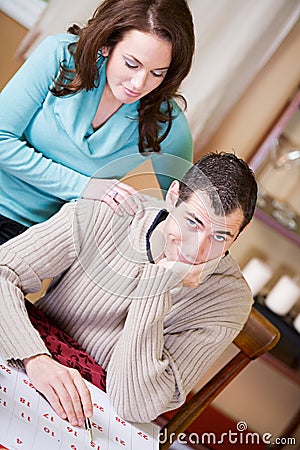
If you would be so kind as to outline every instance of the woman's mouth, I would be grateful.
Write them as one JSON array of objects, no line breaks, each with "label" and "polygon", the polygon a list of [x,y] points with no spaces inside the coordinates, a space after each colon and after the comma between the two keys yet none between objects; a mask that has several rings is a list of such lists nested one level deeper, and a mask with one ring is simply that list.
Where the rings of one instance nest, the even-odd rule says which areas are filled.
[{"label": "woman's mouth", "polygon": [[130,97],[135,98],[140,96],[141,95],[140,92],[133,91],[125,86],[123,86],[123,88],[127,96],[128,95]]}]

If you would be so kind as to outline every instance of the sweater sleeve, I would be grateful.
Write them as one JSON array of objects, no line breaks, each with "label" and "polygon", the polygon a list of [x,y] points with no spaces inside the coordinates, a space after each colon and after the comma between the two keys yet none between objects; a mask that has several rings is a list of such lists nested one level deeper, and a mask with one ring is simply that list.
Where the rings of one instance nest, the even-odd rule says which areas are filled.
[{"label": "sweater sleeve", "polygon": [[[157,266],[153,265],[145,268],[141,278],[142,289],[139,285],[137,291],[140,295],[140,299],[133,299],[130,305],[125,325],[108,366],[107,377],[107,389],[117,411],[121,416],[130,421],[147,422],[153,420],[166,411],[176,409],[184,403],[186,396],[217,358],[235,338],[248,317],[252,303],[247,289],[241,284],[237,284],[237,290],[233,292],[231,287],[223,284],[217,287],[215,282],[213,292],[208,294],[209,299],[200,299],[196,290],[184,303],[184,314],[178,310],[179,304],[172,306],[171,295],[168,289],[175,278],[167,279],[157,271]],[[167,313],[175,308],[178,325],[168,329]],[[159,279],[163,282],[160,286],[155,282]],[[147,290],[144,278],[148,280]],[[220,297],[224,302],[219,304]]]},{"label": "sweater sleeve", "polygon": [[164,347],[163,326],[165,316],[171,308],[171,301],[170,288],[177,283],[178,275],[166,270],[160,266],[151,264],[146,264],[141,275],[138,285],[133,293],[125,324],[108,366],[107,373],[107,390],[118,413],[125,419],[134,421],[147,422],[152,420],[165,410],[175,390],[175,379],[169,364],[169,356]]},{"label": "sweater sleeve", "polygon": [[42,280],[60,275],[69,268],[76,257],[79,246],[79,229],[74,218],[75,202],[67,204],[54,216],[49,220],[41,224],[35,225],[19,236],[4,244],[0,248],[0,325],[1,329],[0,338],[0,353],[7,360],[17,361],[41,353],[49,353],[42,340],[31,324],[24,303],[24,295],[29,292],[36,292],[40,290]]},{"label": "sweater sleeve", "polygon": [[[8,173],[39,189],[50,193],[64,200],[73,200],[78,197],[89,178],[67,167],[52,161],[27,143],[22,136],[28,125],[36,113],[42,106],[52,84],[59,71],[59,64],[67,59],[66,46],[60,44],[57,36],[51,36],[44,41],[25,62],[3,90],[0,95],[0,167]],[[78,194],[74,198],[74,193]]]}]

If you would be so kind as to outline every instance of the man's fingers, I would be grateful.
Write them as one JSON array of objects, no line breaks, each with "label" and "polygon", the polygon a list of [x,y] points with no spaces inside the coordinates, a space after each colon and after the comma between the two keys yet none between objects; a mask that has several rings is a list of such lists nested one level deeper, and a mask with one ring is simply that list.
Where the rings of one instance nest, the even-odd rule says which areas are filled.
[{"label": "man's fingers", "polygon": [[68,376],[64,381],[63,390],[61,390],[60,395],[60,399],[62,403],[62,406],[66,413],[69,421],[72,425],[76,426],[77,425],[82,426],[86,417],[91,417],[93,413],[91,396],[90,392],[85,383],[83,379],[78,371],[74,369],[69,369]]},{"label": "man's fingers", "polygon": [[73,426],[82,425],[84,418],[80,400],[78,393],[73,383],[72,376],[67,372],[60,377],[58,377],[54,380],[52,380],[51,387],[55,393],[61,405],[67,416],[67,419]]},{"label": "man's fingers", "polygon": [[74,374],[69,372],[69,379],[66,380],[64,387],[66,391],[65,398],[62,393],[61,399],[64,409],[65,409],[70,423],[75,426],[79,425],[79,426],[83,425],[85,419],[81,400],[80,395],[74,383]]},{"label": "man's fingers", "polygon": [[79,374],[74,377],[74,384],[79,394],[85,418],[87,417],[88,418],[92,417],[93,413],[93,409],[92,400],[90,392],[85,383],[82,377]]},{"label": "man's fingers", "polygon": [[43,390],[41,389],[40,391],[44,396],[50,404],[58,416],[62,418],[64,421],[68,417],[66,412],[62,406],[62,405],[58,396],[54,389],[50,386],[47,386],[47,389]]},{"label": "man's fingers", "polygon": [[83,425],[85,417],[92,417],[92,403],[89,391],[84,381],[79,372],[75,369],[66,367],[55,361],[47,355],[37,355],[24,360],[24,364],[28,375],[31,381],[38,391],[42,393],[56,412],[62,419],[66,419],[74,426]]}]

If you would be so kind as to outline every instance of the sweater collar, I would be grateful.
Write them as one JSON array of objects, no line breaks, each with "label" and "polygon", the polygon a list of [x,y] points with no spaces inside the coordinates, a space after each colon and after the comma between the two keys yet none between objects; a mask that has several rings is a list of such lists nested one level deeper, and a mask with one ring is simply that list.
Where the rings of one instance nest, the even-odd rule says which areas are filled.
[{"label": "sweater collar", "polygon": [[160,223],[166,219],[169,213],[166,209],[161,209],[154,219],[148,230],[146,234],[146,248],[148,259],[150,263],[154,264],[153,256],[152,256],[150,244],[150,238],[152,233],[159,223]]}]

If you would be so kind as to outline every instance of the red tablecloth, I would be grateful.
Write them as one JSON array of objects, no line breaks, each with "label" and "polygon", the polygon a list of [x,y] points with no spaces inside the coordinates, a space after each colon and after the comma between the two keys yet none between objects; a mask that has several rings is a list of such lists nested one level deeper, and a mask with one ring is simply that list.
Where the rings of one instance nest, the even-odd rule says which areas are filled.
[{"label": "red tablecloth", "polygon": [[92,357],[82,350],[78,343],[67,334],[58,328],[55,324],[50,322],[46,316],[36,307],[28,301],[26,301],[26,307],[31,321],[34,327],[37,329],[54,359],[66,366],[77,369],[85,379],[101,389],[101,390],[105,391],[106,387],[106,374],[104,370]]}]

